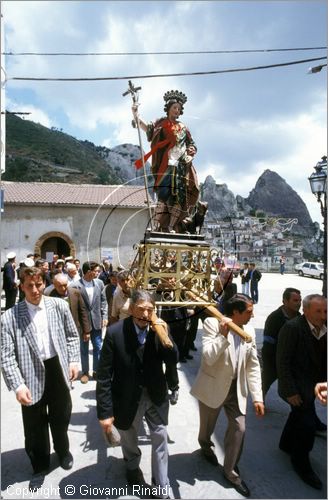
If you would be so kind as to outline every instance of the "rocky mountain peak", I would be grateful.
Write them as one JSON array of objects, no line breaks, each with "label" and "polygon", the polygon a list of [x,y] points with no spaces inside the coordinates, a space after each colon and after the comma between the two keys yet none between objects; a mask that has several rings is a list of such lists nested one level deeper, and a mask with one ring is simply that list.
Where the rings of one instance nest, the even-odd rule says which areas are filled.
[{"label": "rocky mountain peak", "polygon": [[201,196],[202,200],[208,202],[208,217],[213,218],[223,219],[229,217],[233,217],[237,215],[237,204],[236,199],[232,191],[230,191],[225,183],[221,184],[217,184],[213,177],[209,175],[207,176],[203,185],[201,189],[202,194]]},{"label": "rocky mountain peak", "polygon": [[265,212],[269,215],[289,218],[298,218],[298,225],[308,229],[312,224],[312,220],[304,202],[298,194],[287,183],[279,174],[268,169],[263,172],[263,174],[258,179],[254,188],[246,199],[246,203],[256,210],[261,210]]}]

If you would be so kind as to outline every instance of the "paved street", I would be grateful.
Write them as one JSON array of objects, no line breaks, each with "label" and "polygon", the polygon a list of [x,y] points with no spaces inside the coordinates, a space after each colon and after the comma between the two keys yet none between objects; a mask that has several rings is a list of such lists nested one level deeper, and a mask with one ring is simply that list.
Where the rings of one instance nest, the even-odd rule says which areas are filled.
[{"label": "paved street", "polygon": [[[83,385],[77,380],[72,391],[73,413],[69,430],[71,448],[75,461],[73,471],[64,471],[59,467],[55,453],[51,458],[51,471],[46,477],[43,489],[38,493],[30,494],[27,489],[32,470],[25,453],[20,409],[13,393],[9,393],[3,381],[1,388],[2,498],[114,498],[131,495],[132,491],[126,485],[123,462],[120,448],[107,448],[96,418],[95,404],[95,381]],[[313,467],[324,483],[324,490],[318,491],[304,484],[293,471],[288,456],[277,448],[281,431],[289,412],[289,407],[277,396],[277,383],[270,389],[267,399],[267,415],[261,419],[255,417],[250,403],[246,423],[246,438],[240,465],[241,474],[250,488],[252,498],[262,499],[306,499],[327,498],[327,479],[326,439],[317,437],[311,456]],[[197,401],[188,393],[200,363],[201,341],[201,329],[199,329],[196,344],[198,348],[193,360],[179,366],[180,384],[180,398],[178,404],[170,408],[169,437],[169,474],[174,497],[188,499],[228,499],[243,498],[224,481],[221,468],[211,466],[201,458],[197,441],[198,425],[198,414]],[[281,295],[285,287],[292,286],[301,290],[303,296],[309,293],[321,293],[322,281],[292,275],[264,274],[259,286],[260,299],[255,308],[255,316],[252,321],[257,333],[257,343],[261,346],[262,330],[266,316],[281,303]],[[150,484],[150,453],[149,434],[146,427],[139,441],[142,454],[141,468],[144,472],[146,481]],[[226,423],[223,412],[218,423],[215,436],[216,451],[220,464],[223,458],[222,451],[223,435]],[[317,403],[318,416],[326,422],[326,409]],[[240,290],[239,278],[236,282]]]}]

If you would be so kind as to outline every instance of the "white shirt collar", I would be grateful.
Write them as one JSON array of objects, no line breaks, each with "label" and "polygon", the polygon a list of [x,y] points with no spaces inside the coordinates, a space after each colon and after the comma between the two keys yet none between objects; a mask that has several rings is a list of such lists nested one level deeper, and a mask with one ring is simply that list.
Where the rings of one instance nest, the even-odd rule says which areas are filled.
[{"label": "white shirt collar", "polygon": [[316,327],[307,319],[306,319],[309,326],[311,330],[311,333],[318,339],[319,339],[327,333],[327,326],[325,325],[323,325],[320,329],[319,335],[317,337],[314,333],[314,331]]},{"label": "white shirt collar", "polygon": [[26,304],[29,310],[34,311],[44,309],[46,308],[45,303],[44,297],[42,295],[40,303],[37,305],[33,304],[29,302],[25,299]]},{"label": "white shirt collar", "polygon": [[83,278],[82,277],[82,281],[85,287],[92,287],[94,286],[94,282],[93,280],[89,281],[87,281]]}]

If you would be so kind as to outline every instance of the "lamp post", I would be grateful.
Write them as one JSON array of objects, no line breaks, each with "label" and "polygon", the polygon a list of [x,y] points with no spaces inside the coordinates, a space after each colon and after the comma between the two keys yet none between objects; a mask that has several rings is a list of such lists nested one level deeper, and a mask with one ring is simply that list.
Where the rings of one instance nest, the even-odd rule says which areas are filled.
[{"label": "lamp post", "polygon": [[322,292],[325,297],[327,297],[327,156],[322,156],[321,161],[318,162],[315,167],[315,172],[310,175],[309,180],[312,193],[316,196],[317,200],[320,203],[322,218],[323,216],[324,238],[323,260],[324,268],[323,288]]}]

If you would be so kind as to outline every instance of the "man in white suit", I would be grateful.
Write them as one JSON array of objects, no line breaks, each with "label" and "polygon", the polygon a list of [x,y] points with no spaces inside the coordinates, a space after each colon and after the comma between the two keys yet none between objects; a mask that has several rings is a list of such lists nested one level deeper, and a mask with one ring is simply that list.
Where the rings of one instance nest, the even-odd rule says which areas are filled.
[{"label": "man in white suit", "polygon": [[[225,455],[223,468],[225,477],[234,488],[242,495],[248,497],[250,492],[247,486],[240,476],[238,466],[243,444],[245,429],[245,419],[248,391],[250,391],[256,413],[260,416],[264,415],[264,407],[262,394],[260,366],[257,355],[254,329],[247,324],[253,315],[253,302],[248,296],[241,294],[236,294],[225,304],[225,316],[221,322],[214,318],[207,318],[204,323],[204,332],[202,340],[203,348],[201,364],[197,377],[192,387],[191,392],[199,401],[200,426],[198,439],[204,456],[212,465],[218,465],[218,461],[213,449],[214,445],[211,439],[220,411],[224,407],[228,421],[228,426],[224,440]],[[232,321],[252,336],[252,342],[246,343],[240,337],[229,330],[229,324]]]},{"label": "man in white suit", "polygon": [[69,450],[69,442],[67,433],[72,407],[70,393],[71,381],[78,377],[80,348],[79,343],[79,335],[67,303],[61,299],[46,297],[42,295],[45,285],[45,276],[42,269],[33,267],[23,269],[20,276],[22,290],[25,294],[25,299],[6,311],[2,318],[2,346],[1,357],[4,380],[9,389],[15,391],[17,401],[21,404],[25,439],[25,449],[31,461],[33,474],[29,487],[31,491],[35,491],[42,486],[50,461],[49,425],[51,431],[54,448],[58,456],[61,467],[67,471],[73,467],[73,458]]}]

